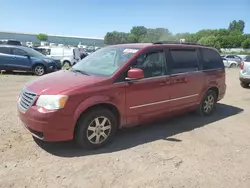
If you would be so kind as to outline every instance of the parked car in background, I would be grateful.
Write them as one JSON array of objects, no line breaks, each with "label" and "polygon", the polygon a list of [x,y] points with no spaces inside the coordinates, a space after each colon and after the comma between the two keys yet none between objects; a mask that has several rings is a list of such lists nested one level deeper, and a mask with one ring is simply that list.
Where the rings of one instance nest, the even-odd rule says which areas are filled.
[{"label": "parked car in background", "polygon": [[222,57],[223,62],[225,67],[232,68],[234,68],[238,66],[238,63],[236,61],[225,59],[227,58]]},{"label": "parked car in background", "polygon": [[54,48],[50,48],[50,54],[46,56],[62,61],[61,62],[62,66],[66,66],[69,67],[75,65],[80,59],[80,52],[78,48],[70,47],[72,48],[62,47],[52,47]]},{"label": "parked car in background", "polygon": [[60,60],[62,65],[62,66],[66,66],[68,67],[72,66],[78,62],[82,58],[79,56],[81,56],[80,52],[78,48],[70,47],[58,47],[40,46],[42,47],[37,47],[34,49],[46,55],[47,56],[52,58],[56,60]]},{"label": "parked car in background", "polygon": [[[236,55],[223,55],[224,58],[228,60],[237,62],[236,67],[239,67],[242,61],[242,58]],[[235,65],[235,64],[231,64],[232,67],[229,68],[233,68]]]},{"label": "parked car in background", "polygon": [[248,55],[238,55],[242,60],[243,62],[245,60]]},{"label": "parked car in background", "polygon": [[13,39],[3,39],[1,40],[0,41],[0,45],[13,45],[22,46],[21,42]]},{"label": "parked car in background", "polygon": [[45,55],[50,55],[51,50],[50,47],[33,47],[33,49]]},{"label": "parked car in background", "polygon": [[50,72],[56,71],[61,69],[61,65],[60,61],[56,61],[51,58],[49,58],[42,54],[36,51],[31,48],[23,46],[5,45],[0,45],[0,70],[4,70],[8,72],[11,71],[30,71],[34,73],[36,75],[40,76]]},{"label": "parked car in background", "polygon": [[240,83],[243,88],[249,88],[250,82],[250,56],[246,56],[245,60],[242,62],[240,68],[241,68],[240,72],[240,76],[239,77]]},{"label": "parked car in background", "polygon": [[[166,42],[160,42],[156,43],[124,44],[105,47],[98,50],[85,58],[68,70],[59,71],[55,73],[44,76],[25,85],[19,96],[18,103],[18,107],[19,117],[25,126],[36,139],[47,141],[59,141],[75,139],[78,144],[83,147],[92,149],[101,147],[111,141],[117,129],[145,123],[181,113],[196,110],[200,115],[205,116],[211,115],[214,111],[217,101],[221,100],[224,96],[226,91],[225,78],[225,69],[221,57],[216,49],[199,45],[185,44],[166,44]],[[113,58],[105,57],[112,52]],[[27,97],[31,97],[29,101],[24,100]]]}]

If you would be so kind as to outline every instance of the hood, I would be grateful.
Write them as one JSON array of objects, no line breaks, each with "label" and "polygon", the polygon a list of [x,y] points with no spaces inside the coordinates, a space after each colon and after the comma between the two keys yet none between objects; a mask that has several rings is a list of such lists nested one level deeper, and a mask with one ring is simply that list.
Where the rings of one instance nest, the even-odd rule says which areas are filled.
[{"label": "hood", "polygon": [[25,87],[30,91],[34,92],[39,95],[46,94],[50,95],[62,93],[63,92],[74,88],[87,86],[96,83],[101,82],[99,81],[106,79],[104,78],[85,75],[79,73],[75,73],[71,71],[67,70],[62,70],[60,71],[59,71],[42,76],[28,83]]}]

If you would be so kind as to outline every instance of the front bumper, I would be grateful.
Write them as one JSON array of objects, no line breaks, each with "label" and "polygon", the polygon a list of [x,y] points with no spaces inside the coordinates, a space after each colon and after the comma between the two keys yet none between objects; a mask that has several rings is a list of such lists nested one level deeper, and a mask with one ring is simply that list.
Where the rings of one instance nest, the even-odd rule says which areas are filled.
[{"label": "front bumper", "polygon": [[248,75],[245,71],[244,73],[241,69],[239,76],[239,79],[241,82],[248,83],[250,84],[250,75]]},{"label": "front bumper", "polygon": [[31,106],[26,112],[24,112],[20,109],[18,104],[18,114],[20,119],[23,123],[26,129],[35,137],[41,140],[54,142],[52,141],[63,141],[72,140],[74,136],[74,126],[73,117],[69,116],[61,115],[60,111],[46,112],[40,108],[35,106]]}]

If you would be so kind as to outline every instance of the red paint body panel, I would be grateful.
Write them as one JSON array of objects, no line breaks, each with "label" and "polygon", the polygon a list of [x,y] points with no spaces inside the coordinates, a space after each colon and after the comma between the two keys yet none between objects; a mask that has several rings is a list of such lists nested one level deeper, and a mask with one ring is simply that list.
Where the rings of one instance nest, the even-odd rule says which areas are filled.
[{"label": "red paint body panel", "polygon": [[[190,73],[172,75],[168,75],[143,79],[132,82],[114,82],[117,78],[136,58],[140,54],[150,49],[162,47],[162,45],[155,45],[147,44],[137,44],[115,45],[130,48],[142,48],[136,54],[113,75],[109,77],[88,76],[66,70],[57,72],[43,76],[26,85],[27,89],[39,95],[49,95],[64,94],[69,96],[67,103],[63,109],[53,111],[49,111],[35,106],[36,100],[26,112],[22,112],[18,106],[19,116],[25,127],[31,131],[33,135],[37,136],[33,131],[37,131],[42,133],[42,139],[46,141],[57,141],[70,140],[74,138],[74,132],[75,126],[80,115],[90,108],[96,105],[103,104],[110,105],[118,110],[120,117],[120,127],[125,126],[132,126],[153,121],[157,119],[162,118],[195,109],[202,99],[207,90],[213,87],[219,89],[218,100],[220,100],[224,97],[226,89],[225,80],[225,70],[198,71]],[[177,45],[166,45],[176,47]],[[188,47],[182,45],[178,45],[182,47]]]}]

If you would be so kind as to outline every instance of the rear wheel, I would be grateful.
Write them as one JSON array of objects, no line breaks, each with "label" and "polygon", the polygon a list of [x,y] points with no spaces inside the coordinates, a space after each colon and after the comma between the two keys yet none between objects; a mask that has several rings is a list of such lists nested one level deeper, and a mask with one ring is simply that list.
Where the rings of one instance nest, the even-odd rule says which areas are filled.
[{"label": "rear wheel", "polygon": [[243,82],[241,80],[240,85],[244,88],[249,88],[249,83]]},{"label": "rear wheel", "polygon": [[212,90],[208,90],[204,96],[197,110],[199,114],[203,116],[207,116],[212,114],[214,112],[217,100],[217,94]]},{"label": "rear wheel", "polygon": [[76,127],[75,134],[75,139],[76,141],[81,147],[89,149],[96,149],[102,147],[111,141],[116,131],[117,125],[117,120],[114,114],[110,111],[104,108],[100,109],[95,109],[88,112],[81,117],[78,122]]},{"label": "rear wheel", "polygon": [[45,74],[46,73],[45,68],[43,65],[36,65],[33,70],[34,74],[38,76],[41,76]]},{"label": "rear wheel", "polygon": [[236,68],[237,65],[233,63],[230,65],[230,68]]}]

